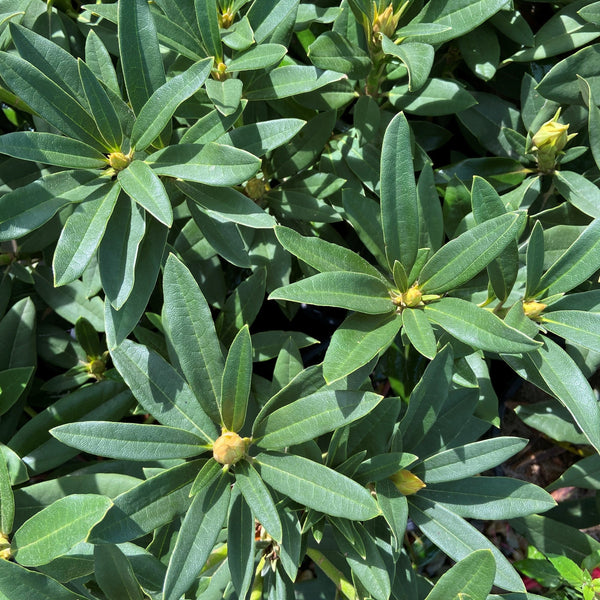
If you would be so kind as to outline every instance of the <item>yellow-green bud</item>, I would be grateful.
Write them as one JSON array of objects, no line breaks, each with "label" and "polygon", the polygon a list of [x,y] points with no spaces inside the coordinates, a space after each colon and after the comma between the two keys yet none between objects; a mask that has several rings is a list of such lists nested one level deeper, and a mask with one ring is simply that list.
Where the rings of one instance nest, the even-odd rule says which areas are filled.
[{"label": "yellow-green bud", "polygon": [[528,318],[533,319],[537,318],[543,311],[547,306],[546,304],[532,300],[528,301],[523,301],[523,309],[524,313]]},{"label": "yellow-green bud", "polygon": [[110,166],[117,171],[123,170],[128,167],[131,161],[130,157],[121,152],[114,152],[108,155],[108,157]]},{"label": "yellow-green bud", "polygon": [[416,493],[427,485],[418,477],[409,471],[403,469],[391,476],[389,478],[403,495],[411,495]]},{"label": "yellow-green bud", "polygon": [[394,34],[397,28],[401,12],[394,13],[394,9],[391,3],[379,14],[376,3],[374,1],[374,17],[372,27],[374,38],[378,38],[378,34],[383,34],[390,39]]},{"label": "yellow-green bud", "polygon": [[544,123],[534,135],[532,138],[532,151],[536,153],[539,167],[541,171],[547,172],[552,170],[555,166],[557,158],[569,140],[573,138],[576,134],[568,134],[569,125],[558,122],[560,114],[560,108],[551,120]]},{"label": "yellow-green bud", "polygon": [[0,533],[0,560],[10,560],[12,557],[11,547],[10,543],[6,534]]},{"label": "yellow-green bud", "polygon": [[422,292],[416,287],[412,287],[403,294],[403,302],[406,307],[413,308],[419,305],[422,300]]},{"label": "yellow-green bud", "polygon": [[235,432],[226,431],[216,440],[213,446],[213,458],[219,463],[225,465],[232,465],[238,462],[244,457],[247,446],[247,441],[242,438]]},{"label": "yellow-green bud", "polygon": [[255,178],[251,178],[247,183],[244,189],[247,196],[253,200],[258,200],[262,198],[268,189],[267,183],[263,179]]}]

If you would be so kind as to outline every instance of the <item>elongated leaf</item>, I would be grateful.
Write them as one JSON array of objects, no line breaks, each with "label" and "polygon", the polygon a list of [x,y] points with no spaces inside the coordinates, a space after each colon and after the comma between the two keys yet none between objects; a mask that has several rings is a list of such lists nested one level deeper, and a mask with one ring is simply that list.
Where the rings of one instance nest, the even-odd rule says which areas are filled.
[{"label": "elongated leaf", "polygon": [[261,447],[269,449],[276,449],[314,439],[323,434],[348,424],[369,413],[381,400],[381,396],[369,392],[331,391],[327,390],[306,396],[271,413],[253,429],[253,438],[257,438],[256,444]]},{"label": "elongated leaf", "polygon": [[144,600],[144,594],[136,577],[130,562],[126,555],[115,545],[101,544],[94,547],[94,573],[99,586],[106,595],[108,600]]},{"label": "elongated leaf", "polygon": [[0,153],[24,160],[75,169],[101,169],[108,165],[106,157],[92,146],[80,141],[51,133],[25,131],[10,133],[0,136]]},{"label": "elongated leaf", "polygon": [[322,465],[299,456],[271,452],[258,454],[256,461],[260,468],[260,475],[267,484],[299,503],[324,513],[355,520],[366,520],[378,515],[378,509],[373,498],[367,489],[348,478]]},{"label": "elongated leaf", "polygon": [[249,49],[241,53],[227,63],[227,72],[238,72],[243,71],[265,69],[274,65],[278,64],[287,52],[287,48],[280,44],[260,44]]},{"label": "elongated leaf", "polygon": [[270,493],[254,467],[246,461],[242,461],[236,465],[236,483],[254,515],[272,538],[281,543],[283,536],[283,532],[281,522],[273,500]]},{"label": "elongated leaf", "polygon": [[223,425],[230,431],[239,431],[244,425],[252,378],[252,346],[248,326],[244,325],[234,339],[228,353],[223,372],[220,405]]},{"label": "elongated leaf", "polygon": [[45,564],[68,551],[78,543],[85,540],[92,527],[102,519],[112,504],[111,500],[103,496],[92,494],[75,494],[58,500],[29,519],[15,532],[12,542],[13,551],[18,562],[25,566],[36,566]]},{"label": "elongated leaf", "polygon": [[552,265],[542,277],[535,293],[536,297],[542,294],[548,296],[569,291],[590,277],[600,266],[600,219],[595,219],[575,241]]},{"label": "elongated leaf", "polygon": [[228,474],[223,474],[213,484],[195,496],[189,509],[182,523],[166,574],[163,591],[163,600],[178,600],[192,584],[202,569],[213,548],[215,542],[226,519],[230,497],[230,483]]},{"label": "elongated leaf", "polygon": [[275,229],[277,238],[284,248],[320,272],[345,271],[370,275],[378,278],[388,285],[388,281],[381,272],[356,253],[340,245],[331,243],[316,237],[306,237],[302,236],[292,229],[278,225]]},{"label": "elongated leaf", "polygon": [[191,461],[161,472],[116,497],[113,506],[102,521],[94,527],[87,541],[93,543],[119,543],[138,538],[173,520],[175,516],[185,512],[191,502],[189,496],[191,485],[201,466],[206,461]]},{"label": "elongated leaf", "polygon": [[122,61],[121,65],[129,99],[136,115],[140,113],[143,106],[158,88],[165,83],[165,73],[159,47],[156,29],[148,3],[144,0],[126,0],[118,4],[118,14],[119,26],[118,30],[119,52]]},{"label": "elongated leaf", "polygon": [[409,93],[418,90],[425,84],[433,66],[434,56],[434,47],[427,43],[415,42],[409,42],[400,44],[396,44],[383,34],[382,39],[382,49],[384,53],[397,57],[407,67],[409,80],[408,87]]},{"label": "elongated leaf", "polygon": [[85,47],[85,60],[87,65],[97,79],[114,92],[120,95],[120,90],[117,75],[109,53],[99,36],[91,29],[87,35]]},{"label": "elongated leaf", "polygon": [[527,443],[526,439],[505,436],[501,438],[485,440],[469,444],[441,452],[426,459],[414,469],[415,474],[419,475],[426,484],[449,481],[465,478],[480,473],[500,464],[524,448]]},{"label": "elongated leaf", "polygon": [[503,355],[502,358],[514,369],[521,369],[535,380],[541,378],[548,389],[569,411],[580,429],[596,449],[600,449],[600,434],[595,424],[600,418],[600,407],[594,393],[586,379],[571,357],[562,348],[548,338],[544,338],[543,346],[533,353],[520,356]]},{"label": "elongated leaf", "polygon": [[7,456],[3,450],[0,453],[0,533],[7,537],[12,531],[15,513],[15,502],[12,488],[12,484],[7,462]]},{"label": "elongated leaf", "polygon": [[256,78],[246,92],[246,99],[251,100],[274,100],[314,91],[336,81],[343,79],[345,75],[332,71],[323,71],[311,66],[290,65],[277,68],[270,72]]},{"label": "elongated leaf", "polygon": [[145,425],[134,423],[116,423],[97,421],[87,421],[80,423],[71,423],[59,426],[51,430],[53,436],[68,445],[79,449],[90,454],[125,460],[155,460],[175,458],[185,458],[197,455],[207,449],[202,444],[203,440],[185,430],[159,425]]},{"label": "elongated leaf", "polygon": [[3,75],[3,79],[13,92],[23,100],[49,123],[64,134],[77,139],[99,150],[104,149],[105,143],[101,136],[91,115],[71,96],[44,74],[29,63],[16,55],[2,52],[0,56],[0,65]]},{"label": "elongated leaf", "polygon": [[70,283],[82,275],[96,251],[102,238],[120,193],[120,186],[115,182],[105,196],[80,204],[67,220],[59,238],[55,251],[53,261],[54,283],[58,286]]},{"label": "elongated leaf", "polygon": [[91,113],[101,134],[109,149],[116,151],[120,149],[123,139],[123,135],[118,115],[108,95],[89,67],[83,61],[78,60],[79,75]]},{"label": "elongated leaf", "polygon": [[171,254],[167,260],[163,274],[164,310],[164,320],[170,341],[174,347],[178,363],[192,390],[206,413],[217,423],[220,419],[218,405],[221,395],[221,381],[224,364],[223,356],[213,323],[210,309],[194,278],[185,265]]},{"label": "elongated leaf", "polygon": [[531,298],[535,289],[537,289],[539,282],[543,272],[544,256],[544,246],[543,227],[538,220],[532,230],[527,246],[526,260],[527,276],[525,298]]},{"label": "elongated leaf", "polygon": [[496,574],[494,580],[494,584],[508,591],[525,592],[524,585],[520,577],[506,558],[488,539],[471,525],[458,516],[447,509],[417,494],[409,498],[410,514],[415,523],[427,537],[454,560],[459,561],[476,550],[487,549],[491,551],[496,561]]},{"label": "elongated leaf", "polygon": [[416,350],[428,358],[433,358],[437,350],[437,343],[433,329],[429,321],[422,310],[418,309],[404,309],[402,313],[402,323],[404,328],[404,332]]},{"label": "elongated leaf", "polygon": [[43,177],[27,185],[18,188],[0,197],[0,242],[19,238],[41,226],[53,217],[59,209],[72,202],[82,201],[104,186],[108,189],[111,185],[107,178],[99,177],[97,173],[86,171],[60,171]]},{"label": "elongated leaf", "polygon": [[46,575],[24,568],[13,562],[2,560],[0,563],[0,593],[11,600],[25,600],[31,598],[34,593],[35,598],[41,600],[80,600],[81,597]]},{"label": "elongated leaf", "polygon": [[[232,502],[227,528],[227,561],[233,585],[239,597],[245,598],[252,581],[254,566],[255,542],[255,519],[250,508],[242,495],[238,494]],[[236,473],[236,481],[238,480]]]},{"label": "elongated leaf", "polygon": [[208,58],[196,63],[179,75],[172,78],[156,90],[140,110],[132,130],[131,139],[131,147],[139,151],[145,150],[161,132],[168,123],[179,105],[198,91],[210,73],[212,65],[212,60]]},{"label": "elongated leaf", "polygon": [[600,217],[600,189],[590,181],[578,173],[567,171],[555,172],[554,180],[557,188],[564,198],[581,211],[594,218]]},{"label": "elongated leaf", "polygon": [[118,181],[125,192],[146,210],[152,214],[155,218],[168,227],[172,226],[173,216],[170,200],[162,183],[155,173],[144,161],[138,160],[134,160],[127,168],[119,172],[118,177]]},{"label": "elongated leaf", "polygon": [[202,41],[209,56],[214,58],[215,63],[223,62],[223,53],[218,18],[217,0],[195,0],[194,5],[195,5],[196,19]]},{"label": "elongated leaf", "polygon": [[344,308],[368,314],[380,314],[392,312],[394,308],[386,285],[378,278],[361,273],[331,271],[324,273],[320,273],[308,278],[277,289],[269,294],[269,299],[287,300],[297,302],[302,302],[324,306],[330,306]]},{"label": "elongated leaf", "polygon": [[206,92],[218,111],[224,116],[228,116],[235,113],[240,104],[243,91],[243,82],[239,79],[228,79],[220,81],[210,79],[206,81]]},{"label": "elongated leaf", "polygon": [[19,367],[0,371],[0,416],[8,411],[20,397],[23,393],[28,385],[35,369],[34,367]]},{"label": "elongated leaf", "polygon": [[154,153],[145,160],[154,170],[156,174],[169,176],[216,186],[230,186],[237,185],[253,177],[260,167],[260,160],[250,153],[234,148],[213,143],[203,145],[191,144],[180,144],[166,148]]},{"label": "elongated leaf", "polygon": [[461,560],[441,577],[425,600],[460,600],[467,598],[474,600],[486,600],[494,582],[496,566],[493,554],[489,550],[481,549],[473,552]]},{"label": "elongated leaf", "polygon": [[586,311],[570,310],[561,311],[557,310],[543,316],[541,321],[546,329],[564,338],[569,341],[583,346],[597,352],[600,351],[600,313],[591,313]]},{"label": "elongated leaf", "polygon": [[321,69],[328,69],[342,73],[346,73],[351,79],[360,79],[366,77],[372,67],[372,63],[367,53],[360,48],[353,45],[343,36],[333,31],[327,31],[319,36],[309,47],[307,53],[312,63],[317,67]]},{"label": "elongated leaf", "polygon": [[516,237],[526,218],[524,214],[516,214],[512,213],[498,216],[474,227],[443,246],[424,266],[419,277],[419,288],[425,293],[442,293],[459,286],[468,281],[484,268],[503,251],[506,246]]},{"label": "elongated leaf", "polygon": [[[487,310],[478,308],[475,304],[456,298],[442,298],[441,300],[428,305],[424,309],[427,318],[439,325],[449,333],[461,341],[475,348],[493,352],[511,353],[528,352],[536,349],[541,344],[520,331],[511,327]],[[512,348],[506,351],[502,348]]]},{"label": "elongated leaf", "polygon": [[204,412],[189,387],[177,372],[160,356],[144,346],[126,340],[119,346],[110,351],[114,363],[140,404],[163,424],[189,431],[208,441],[214,441],[216,437],[216,427]]},{"label": "elongated leaf", "polygon": [[336,330],[333,335],[325,356],[323,373],[326,381],[331,383],[340,379],[355,371],[367,363],[390,345],[396,336],[402,325],[402,319],[395,313],[379,315],[366,315],[358,313],[349,315]]},{"label": "elongated leaf", "polygon": [[249,198],[233,188],[227,187],[214,188],[197,183],[177,182],[177,187],[198,204],[207,215],[213,219],[218,220],[225,219],[232,222],[254,228],[271,228],[276,224],[276,220],[268,214]]},{"label": "elongated leaf", "polygon": [[442,504],[460,516],[467,518],[487,519],[508,519],[546,511],[557,505],[549,494],[537,486],[514,479],[503,477],[488,477],[478,476],[460,480],[441,483],[437,483],[420,491],[420,495]]}]

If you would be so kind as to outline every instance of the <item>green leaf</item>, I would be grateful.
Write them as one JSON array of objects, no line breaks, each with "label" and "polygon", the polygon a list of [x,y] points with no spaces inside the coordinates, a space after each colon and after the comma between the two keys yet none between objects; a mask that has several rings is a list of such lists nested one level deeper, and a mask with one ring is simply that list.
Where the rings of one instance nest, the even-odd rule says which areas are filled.
[{"label": "green leaf", "polygon": [[368,414],[381,400],[381,396],[367,392],[359,392],[326,390],[303,397],[267,415],[253,430],[253,437],[257,446],[269,449],[276,449],[304,442],[348,424]]},{"label": "green leaf", "polygon": [[525,298],[528,299],[534,297],[533,291],[538,287],[543,272],[544,260],[544,245],[543,228],[540,222],[536,221],[529,238],[527,245],[526,260],[527,278],[526,283]]},{"label": "green leaf", "polygon": [[527,439],[505,436],[500,438],[490,439],[472,443],[438,453],[426,459],[412,470],[427,484],[457,480],[472,476],[497,466],[524,448],[527,443]]},{"label": "green leaf", "polygon": [[331,243],[316,237],[304,237],[292,229],[278,225],[275,230],[278,240],[285,249],[320,272],[345,271],[364,274],[379,278],[384,284],[389,285],[387,279],[373,266],[358,254],[340,245]]},{"label": "green leaf", "polygon": [[417,23],[427,24],[431,23],[450,28],[450,30],[437,33],[432,33],[427,41],[432,44],[438,44],[464,35],[486,21],[506,5],[508,0],[435,0],[429,2],[414,20]]},{"label": "green leaf", "polygon": [[115,69],[112,62],[112,59],[106,47],[98,35],[91,29],[87,36],[85,46],[85,62],[95,77],[104,84],[108,88],[120,96],[120,89]]},{"label": "green leaf", "polygon": [[254,569],[255,543],[255,519],[250,508],[242,495],[238,494],[232,501],[227,527],[227,561],[233,585],[239,598],[245,598],[250,587],[252,580]]},{"label": "green leaf", "polygon": [[406,308],[402,312],[402,323],[404,332],[415,349],[424,356],[430,359],[434,357],[437,351],[437,341],[430,322],[422,310]]},{"label": "green leaf", "polygon": [[561,487],[572,486],[587,489],[600,489],[600,455],[594,454],[581,459],[571,466],[556,480],[545,489],[552,491]]},{"label": "green leaf", "polygon": [[15,532],[11,545],[17,561],[24,566],[37,566],[45,564],[67,552],[77,544],[86,539],[92,527],[102,519],[112,504],[111,500],[103,496],[92,494],[74,494],[56,501],[29,519]]},{"label": "green leaf", "polygon": [[168,147],[158,151],[146,158],[145,162],[151,166],[157,175],[164,175],[216,186],[230,186],[237,185],[253,177],[260,167],[260,160],[248,152],[227,146],[211,143],[203,145],[195,144],[180,144]]},{"label": "green leaf", "polygon": [[324,272],[277,289],[269,294],[269,299],[285,300],[325,306],[330,306],[343,308],[369,314],[379,314],[392,312],[394,308],[386,285],[378,278],[361,273],[357,273],[337,271]]},{"label": "green leaf", "polygon": [[235,113],[240,105],[243,89],[243,82],[239,79],[228,79],[220,81],[210,79],[206,81],[206,92],[218,111],[224,116],[229,116]]},{"label": "green leaf", "polygon": [[[123,135],[121,126],[118,115],[108,95],[96,77],[85,63],[79,59],[78,61],[79,75],[88,104],[99,131],[106,143],[108,148],[113,151],[120,150],[123,139]],[[92,30],[88,39],[91,38]]]},{"label": "green leaf", "polygon": [[[0,451],[0,533],[7,537],[12,531],[15,513],[15,502],[12,489],[12,484],[7,462],[7,455],[2,451]],[[4,389],[1,393],[4,394]]]},{"label": "green leaf", "polygon": [[120,185],[127,194],[159,221],[168,227],[172,226],[173,216],[170,199],[161,181],[147,163],[141,160],[134,160],[127,168],[119,172],[117,178]]},{"label": "green leaf", "polygon": [[600,110],[598,107],[590,85],[586,80],[580,77],[578,80],[582,96],[588,107],[588,128],[589,144],[591,153],[597,166],[600,164]]},{"label": "green leaf", "polygon": [[268,68],[279,63],[287,52],[287,48],[279,44],[260,44],[241,53],[227,63],[227,72],[255,71]]},{"label": "green leaf", "polygon": [[53,217],[59,209],[73,202],[82,201],[96,192],[101,187],[107,189],[112,185],[107,178],[99,177],[97,173],[86,171],[63,171],[43,176],[37,180],[5,194],[0,197],[0,242],[19,238],[41,226]]},{"label": "green leaf", "polygon": [[223,424],[230,431],[239,431],[244,425],[249,397],[252,377],[252,345],[248,327],[246,324],[240,330],[234,339],[228,353],[222,377],[220,406]]},{"label": "green leaf", "polygon": [[105,143],[97,129],[96,123],[90,114],[71,96],[39,70],[26,61],[16,55],[2,52],[0,56],[0,67],[3,79],[13,92],[18,96],[49,123],[61,132],[101,151],[105,148]]},{"label": "green leaf", "polygon": [[113,506],[102,521],[94,527],[88,538],[89,543],[120,543],[141,537],[171,521],[178,515],[185,512],[190,503],[189,493],[191,485],[201,466],[205,461],[196,461],[184,463],[163,471],[122,493],[114,499]]},{"label": "green leaf", "polygon": [[600,189],[590,181],[578,173],[567,171],[556,171],[553,177],[553,180],[557,189],[566,200],[582,212],[594,218],[600,217]]},{"label": "green leaf", "polygon": [[24,392],[30,382],[34,371],[34,367],[20,367],[0,371],[0,416],[5,413],[14,405]]},{"label": "green leaf", "polygon": [[24,160],[40,162],[45,164],[75,169],[101,169],[108,166],[106,157],[100,152],[86,143],[55,134],[28,131],[10,133],[0,136],[0,153]]},{"label": "green leaf", "polygon": [[403,114],[399,112],[390,123],[385,133],[381,155],[381,219],[387,259],[391,269],[395,260],[399,261],[409,274],[417,255],[419,238],[418,205],[411,148],[409,124]]},{"label": "green leaf", "polygon": [[470,280],[502,252],[511,241],[515,239],[526,219],[524,214],[511,213],[501,215],[477,225],[446,244],[425,264],[419,276],[419,289],[427,294],[439,294],[460,286]]},{"label": "green leaf", "polygon": [[233,188],[227,187],[212,187],[197,183],[177,182],[177,187],[197,204],[210,218],[218,221],[225,220],[252,228],[271,228],[276,224],[276,220],[245,195]]},{"label": "green leaf", "polygon": [[111,356],[115,365],[141,405],[163,424],[188,431],[207,441],[214,441],[217,436],[216,427],[203,410],[189,387],[182,378],[162,357],[146,347],[125,339],[120,346],[111,350]]},{"label": "green leaf", "polygon": [[289,37],[291,36],[298,9],[299,0],[281,0],[275,4],[270,0],[258,0],[253,2],[251,7],[247,14],[257,44],[267,41],[282,43],[289,46]]},{"label": "green leaf", "polygon": [[367,489],[348,478],[322,465],[299,456],[271,452],[258,454],[255,459],[260,468],[260,475],[267,484],[299,503],[324,513],[355,520],[368,520],[378,515],[378,509],[374,500]]},{"label": "green leaf", "polygon": [[217,64],[223,60],[223,52],[219,28],[218,17],[217,0],[195,0],[194,5],[195,5],[196,19],[202,41],[208,55],[214,58],[214,62]]},{"label": "green leaf", "polygon": [[172,78],[154,91],[150,97],[139,111],[131,133],[131,148],[142,152],[148,147],[168,124],[178,106],[197,92],[209,76],[212,65],[212,60],[208,58],[194,64],[182,73]]},{"label": "green leaf", "polygon": [[[458,43],[461,54],[469,68],[481,79],[485,81],[491,80],[494,76],[499,65],[501,49],[497,34],[494,28],[485,23],[473,31],[459,38]],[[511,27],[508,26],[504,29],[511,33]],[[486,43],[481,45],[481,39],[485,39]],[[501,11],[494,16],[502,15],[504,11]],[[520,37],[519,43],[524,38]]]},{"label": "green leaf", "polygon": [[165,266],[163,277],[164,309],[163,320],[170,341],[174,348],[178,364],[192,390],[205,412],[217,423],[220,419],[218,405],[221,395],[221,380],[224,364],[223,356],[212,319],[211,311],[197,283],[187,267],[170,253]]},{"label": "green leaf", "polygon": [[439,116],[453,114],[467,109],[477,103],[474,97],[455,81],[436,78],[431,78],[417,91],[409,91],[409,84],[395,86],[388,93],[388,99],[395,108],[413,114],[421,116]]},{"label": "green leaf", "polygon": [[204,566],[211,552],[227,516],[231,492],[228,474],[222,474],[214,483],[197,494],[194,498],[181,525],[169,563],[163,589],[163,600],[178,600],[188,589],[193,583]]},{"label": "green leaf", "polygon": [[358,313],[349,315],[334,333],[326,353],[324,363],[324,376],[327,383],[332,383],[348,375],[367,363],[390,345],[396,336],[402,325],[402,319],[394,312],[390,314],[376,315],[367,315]]},{"label": "green leaf", "polygon": [[576,423],[589,441],[596,449],[600,449],[600,434],[594,425],[600,418],[600,408],[595,395],[585,377],[571,357],[559,346],[548,338],[544,338],[543,346],[533,353],[525,354],[519,357],[506,355],[501,356],[514,370],[522,370],[534,380],[541,378],[550,392],[568,409]]},{"label": "green leaf", "polygon": [[506,590],[521,592],[525,591],[523,582],[513,567],[499,550],[480,532],[460,517],[442,506],[416,494],[409,498],[409,507],[410,515],[415,523],[430,540],[455,561],[459,561],[476,550],[483,549],[491,550],[496,562],[496,574],[494,580],[494,584]]},{"label": "green leaf", "polygon": [[107,299],[116,311],[122,308],[129,296],[133,288],[135,279],[135,268],[138,256],[138,250],[143,239],[146,228],[143,210],[131,199],[124,197],[121,202],[117,202],[107,226],[98,250],[98,259],[101,281]]},{"label": "green leaf", "polygon": [[128,558],[116,545],[101,544],[94,546],[94,572],[96,580],[100,588],[106,595],[108,600],[144,600],[144,594]]},{"label": "green leaf", "polygon": [[400,44],[396,44],[390,40],[387,36],[382,35],[381,41],[383,53],[397,57],[405,65],[408,71],[408,91],[413,92],[418,90],[424,86],[431,71],[434,59],[434,47],[427,43],[415,42],[408,42]]},{"label": "green leaf", "polygon": [[496,570],[496,565],[493,554],[489,550],[481,549],[473,552],[461,560],[448,571],[441,576],[432,590],[427,596],[425,600],[460,600],[467,598],[474,600],[486,600],[494,582]]},{"label": "green leaf", "polygon": [[585,347],[596,352],[600,352],[600,314],[576,310],[557,310],[550,313],[541,315],[541,322],[546,329],[562,337],[568,341]]},{"label": "green leaf", "polygon": [[36,600],[80,600],[81,597],[60,584],[55,580],[41,573],[26,569],[12,562],[3,559],[0,563],[0,593],[10,600],[26,600],[31,598],[34,593]]},{"label": "green leaf", "polygon": [[255,517],[265,529],[272,538],[281,544],[283,537],[283,532],[281,522],[273,500],[266,485],[263,482],[255,468],[248,461],[242,461],[236,465],[235,471],[236,483]]},{"label": "green leaf", "polygon": [[589,4],[589,0],[579,0],[569,4],[552,16],[536,33],[534,39],[534,47],[521,50],[512,55],[511,60],[525,62],[543,59],[564,53],[589,43],[600,35],[598,28],[581,17],[578,13],[579,9]]},{"label": "green leaf", "polygon": [[551,266],[542,277],[534,295],[545,297],[569,291],[590,277],[600,266],[600,226],[600,219],[595,219]]},{"label": "green leaf", "polygon": [[513,518],[546,511],[556,506],[554,499],[546,492],[535,485],[507,477],[491,477],[477,476],[428,486],[418,493],[423,496],[435,502],[440,503],[462,517],[489,520]]},{"label": "green leaf", "polygon": [[80,204],[68,218],[62,231],[55,250],[53,260],[54,284],[58,286],[70,283],[82,275],[96,251],[100,243],[120,193],[120,186],[114,182],[105,196]]},{"label": "green leaf", "polygon": [[402,494],[390,480],[386,478],[379,481],[376,486],[377,498],[377,502],[389,527],[395,539],[397,546],[401,546],[403,542],[405,532],[408,518],[408,509],[407,498]]},{"label": "green leaf", "polygon": [[366,77],[372,67],[372,63],[367,53],[360,48],[355,46],[337,32],[327,31],[317,38],[309,47],[307,53],[310,60],[316,67],[344,73],[352,79],[360,79]]},{"label": "green leaf", "polygon": [[185,458],[198,455],[207,448],[201,444],[206,441],[187,431],[162,425],[147,425],[135,423],[117,423],[98,421],[87,421],[79,423],[70,423],[51,429],[52,435],[60,441],[90,454],[125,460],[156,460],[176,458]]},{"label": "green leaf", "polygon": [[130,102],[136,115],[140,113],[142,108],[156,90],[165,83],[165,73],[159,46],[155,24],[148,3],[144,0],[127,0],[118,4],[118,19],[119,23],[118,32],[119,52],[124,80]]},{"label": "green leaf", "polygon": [[311,66],[289,65],[277,68],[254,79],[246,91],[246,99],[255,101],[279,99],[315,91],[331,83],[344,79],[345,75],[332,71],[324,71]]},{"label": "green leaf", "polygon": [[508,325],[492,313],[478,307],[474,304],[458,298],[442,298],[442,299],[426,306],[424,310],[428,319],[441,327],[457,339],[475,348],[490,352],[503,353],[513,353],[528,352],[536,349],[540,343],[532,339],[520,331]]}]

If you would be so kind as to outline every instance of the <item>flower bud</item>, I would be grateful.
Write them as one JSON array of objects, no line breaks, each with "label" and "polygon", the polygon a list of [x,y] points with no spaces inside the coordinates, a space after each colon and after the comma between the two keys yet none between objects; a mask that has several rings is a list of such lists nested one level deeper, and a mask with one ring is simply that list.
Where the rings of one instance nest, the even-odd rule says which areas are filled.
[{"label": "flower bud", "polygon": [[0,560],[10,560],[12,557],[11,547],[10,543],[6,534],[0,533]]},{"label": "flower bud", "polygon": [[560,108],[551,120],[544,123],[532,138],[533,147],[532,151],[536,153],[539,167],[541,171],[547,172],[553,170],[558,156],[566,145],[569,140],[573,138],[576,134],[567,135],[569,125],[557,122],[560,115]]},{"label": "flower bud", "polygon": [[397,472],[389,478],[401,493],[406,496],[414,494],[427,485],[418,477],[409,471],[404,469]]},{"label": "flower bud", "polygon": [[244,457],[248,443],[235,432],[226,431],[216,440],[213,446],[213,458],[219,463],[225,465],[232,465],[238,462]]},{"label": "flower bud", "polygon": [[419,305],[422,300],[422,292],[416,287],[412,287],[403,294],[403,302],[406,307],[413,308]]},{"label": "flower bud", "polygon": [[110,166],[117,171],[123,170],[128,167],[131,161],[130,157],[121,152],[112,152],[108,157]]},{"label": "flower bud", "polygon": [[528,301],[524,301],[523,304],[524,315],[531,319],[534,319],[540,315],[547,306],[546,304],[532,300]]}]

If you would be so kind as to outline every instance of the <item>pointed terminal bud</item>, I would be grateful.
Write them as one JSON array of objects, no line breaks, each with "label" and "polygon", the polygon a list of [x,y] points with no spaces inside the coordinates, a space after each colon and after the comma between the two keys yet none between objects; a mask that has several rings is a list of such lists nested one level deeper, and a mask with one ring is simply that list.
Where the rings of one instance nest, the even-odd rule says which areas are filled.
[{"label": "pointed terminal bud", "polygon": [[535,319],[540,316],[540,315],[547,306],[546,304],[532,300],[528,301],[524,301],[523,304],[524,315],[531,319]]},{"label": "pointed terminal bud", "polygon": [[418,477],[409,471],[407,470],[401,470],[389,477],[389,478],[401,493],[406,496],[414,494],[427,485]]},{"label": "pointed terminal bud", "polygon": [[237,433],[229,431],[224,431],[215,442],[213,446],[213,458],[219,463],[225,465],[232,465],[240,461],[244,456],[247,448],[248,440],[240,437]]},{"label": "pointed terminal bud", "polygon": [[418,288],[413,286],[403,294],[403,302],[406,307],[413,308],[417,306],[421,303],[422,299],[422,292]]},{"label": "pointed terminal bud", "polygon": [[573,138],[577,134],[568,134],[569,125],[557,122],[560,115],[560,109],[558,109],[553,118],[542,125],[532,138],[532,151],[537,154],[538,165],[541,171],[548,172],[554,169],[558,155],[562,152],[568,141]]},{"label": "pointed terminal bud", "polygon": [[110,166],[116,171],[121,171],[127,168],[131,161],[131,157],[119,151],[120,152],[114,152],[109,154],[108,157]]}]

